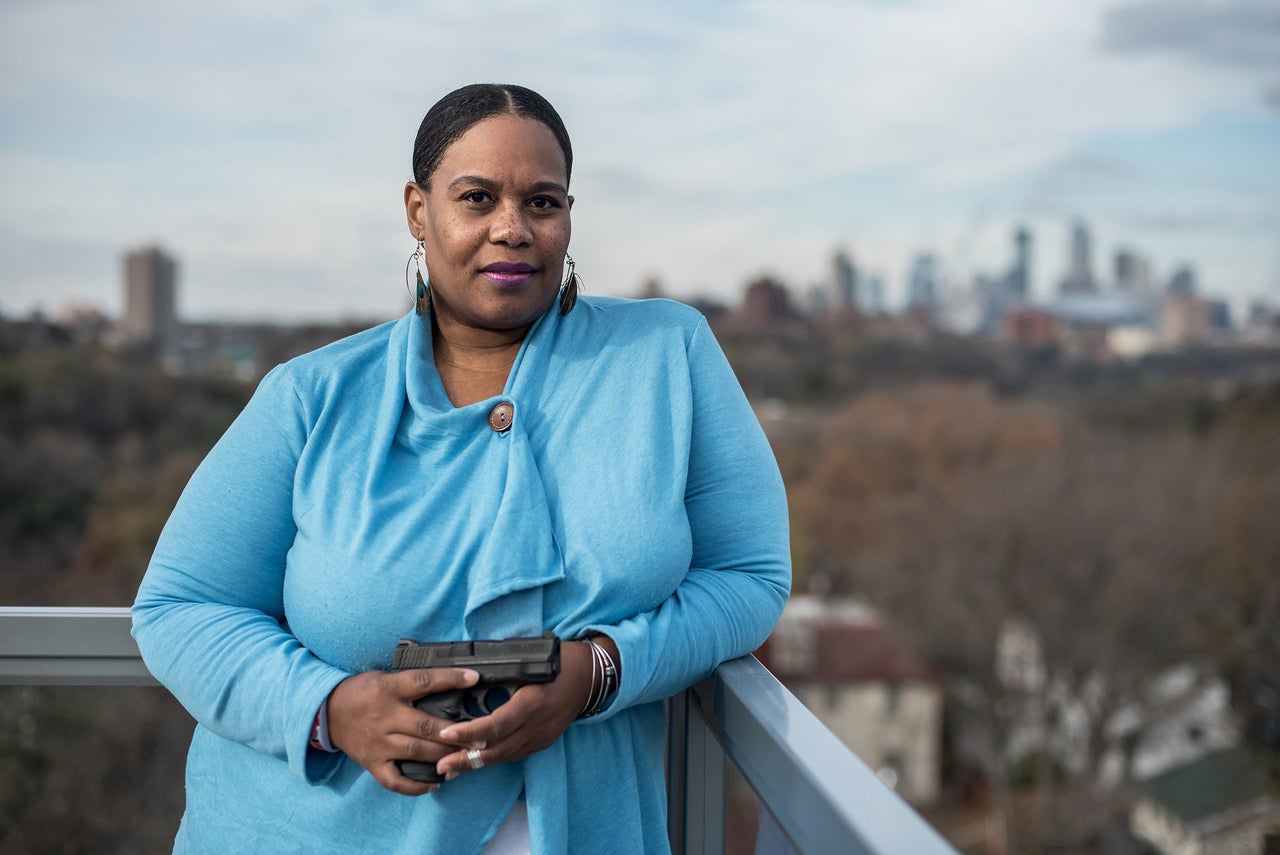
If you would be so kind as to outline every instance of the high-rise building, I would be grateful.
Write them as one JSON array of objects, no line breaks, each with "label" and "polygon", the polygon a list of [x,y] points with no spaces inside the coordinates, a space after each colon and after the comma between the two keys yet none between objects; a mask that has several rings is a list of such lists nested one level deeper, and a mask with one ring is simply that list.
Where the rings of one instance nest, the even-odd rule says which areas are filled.
[{"label": "high-rise building", "polygon": [[1172,295],[1185,296],[1195,296],[1197,289],[1195,270],[1189,265],[1182,265],[1173,273],[1168,283],[1167,292]]},{"label": "high-rise building", "polygon": [[1114,276],[1116,290],[1124,294],[1144,295],[1150,290],[1150,272],[1147,260],[1135,252],[1125,249],[1118,249],[1114,256]]},{"label": "high-rise building", "polygon": [[885,299],[883,278],[875,274],[871,274],[861,278],[858,290],[860,299],[859,306],[862,310],[870,314],[879,314],[883,312]]},{"label": "high-rise building", "polygon": [[835,255],[833,261],[833,292],[835,306],[840,309],[857,308],[859,304],[858,283],[857,271],[851,258],[842,250],[838,250]]},{"label": "high-rise building", "polygon": [[1024,227],[1018,227],[1014,233],[1015,253],[1014,262],[1006,277],[1006,286],[1011,297],[1024,298],[1028,295],[1030,283],[1031,250],[1032,240],[1029,230]]},{"label": "high-rise building", "polygon": [[1078,221],[1073,225],[1070,243],[1069,266],[1067,275],[1060,285],[1060,291],[1063,295],[1076,294],[1087,294],[1096,292],[1096,286],[1093,276],[1091,258],[1091,237],[1087,227],[1082,221]]},{"label": "high-rise building", "polygon": [[907,306],[911,309],[931,309],[936,306],[938,298],[937,277],[937,258],[931,253],[919,253],[914,260],[908,282],[907,293]]},{"label": "high-rise building", "polygon": [[177,262],[157,247],[148,247],[127,253],[124,259],[125,308],[120,327],[123,340],[131,345],[143,347],[157,355],[173,354],[177,344],[176,293]]}]

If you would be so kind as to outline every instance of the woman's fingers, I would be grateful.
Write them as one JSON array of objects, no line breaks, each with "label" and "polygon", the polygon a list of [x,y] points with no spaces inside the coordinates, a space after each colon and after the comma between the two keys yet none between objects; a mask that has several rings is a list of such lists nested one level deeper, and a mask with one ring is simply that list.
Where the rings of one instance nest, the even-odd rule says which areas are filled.
[{"label": "woman's fingers", "polygon": [[[589,646],[577,642],[562,644],[561,672],[553,682],[521,686],[504,705],[490,714],[467,722],[451,722],[449,707],[460,704],[458,693],[475,685],[479,675],[471,669],[442,668],[356,674],[339,684],[329,697],[327,710],[331,743],[365,767],[383,787],[398,793],[419,795],[434,791],[435,785],[405,777],[398,763],[405,760],[434,765],[440,775],[450,778],[475,769],[519,760],[554,743],[579,715],[591,689],[593,663]],[[415,700],[437,695],[438,706],[433,715],[414,707]]]},{"label": "woman's fingers", "polygon": [[431,694],[474,686],[478,680],[479,674],[471,669],[453,668],[424,668],[384,674],[398,689],[402,698],[412,702]]},{"label": "woman's fingers", "polygon": [[561,672],[553,682],[527,685],[517,690],[508,702],[489,715],[466,722],[449,725],[439,733],[440,741],[461,747],[443,758],[437,765],[438,770],[448,778],[474,769],[467,750],[481,748],[480,759],[488,766],[519,760],[552,744],[578,716],[588,693],[591,671],[590,651],[582,643],[566,643],[561,646],[562,662]]},{"label": "woman's fingers", "polygon": [[447,720],[426,714],[414,707],[413,702],[424,696],[471,687],[479,676],[469,669],[416,669],[397,673],[367,672],[347,678],[334,689],[326,702],[331,743],[368,770],[381,785],[393,791],[409,795],[421,795],[432,791],[436,786],[403,777],[397,762],[408,759],[433,764],[455,747],[441,744],[440,731],[451,723]]}]

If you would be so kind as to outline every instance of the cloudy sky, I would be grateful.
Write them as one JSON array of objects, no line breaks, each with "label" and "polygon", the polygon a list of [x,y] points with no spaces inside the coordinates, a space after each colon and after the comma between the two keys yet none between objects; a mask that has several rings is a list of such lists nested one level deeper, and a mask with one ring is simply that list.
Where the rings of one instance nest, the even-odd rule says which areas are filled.
[{"label": "cloudy sky", "polygon": [[501,0],[437,3],[237,0],[202,4],[133,0],[3,0],[0,17],[0,313],[12,315],[77,303],[120,311],[120,255],[130,247],[158,243],[181,260],[180,311],[185,318],[333,319],[391,317],[407,308],[402,272],[411,250],[401,200],[414,133],[423,113],[441,94],[470,81],[511,81],[537,88],[560,109],[575,143],[573,252],[590,293],[631,295],[650,277],[671,293],[736,300],[746,279],[768,272],[800,291],[827,278],[834,249],[847,248],[862,269],[883,277],[890,301],[899,299],[914,254],[935,252],[952,290],[1008,266],[1015,224],[1034,232],[1034,289],[1048,297],[1065,270],[1069,223],[1082,217],[1095,235],[1095,269],[1105,275],[1117,247],[1145,253],[1159,279],[1190,262],[1204,289],[1242,304],[1262,295],[1280,300],[1280,4],[1273,0],[862,0],[589,2]]}]

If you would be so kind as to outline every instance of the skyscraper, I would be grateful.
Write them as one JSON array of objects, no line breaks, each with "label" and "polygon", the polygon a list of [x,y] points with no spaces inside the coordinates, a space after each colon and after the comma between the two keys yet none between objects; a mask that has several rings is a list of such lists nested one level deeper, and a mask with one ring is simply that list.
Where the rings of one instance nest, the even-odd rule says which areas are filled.
[{"label": "skyscraper", "polygon": [[1198,290],[1194,268],[1184,263],[1170,277],[1167,288],[1168,294],[1183,296],[1194,296]]},{"label": "skyscraper", "polygon": [[1144,295],[1148,293],[1150,284],[1150,277],[1149,266],[1145,258],[1133,251],[1122,248],[1115,252],[1114,259],[1114,268],[1115,288],[1122,293],[1136,295]]},{"label": "skyscraper", "polygon": [[907,291],[907,306],[913,309],[931,309],[937,304],[937,258],[931,253],[921,253],[916,256],[911,271]]},{"label": "skyscraper", "polygon": [[1025,298],[1029,292],[1032,236],[1026,227],[1019,227],[1015,232],[1014,238],[1015,244],[1015,257],[1014,264],[1009,274],[1008,285],[1012,294],[1020,298]]},{"label": "skyscraper", "polygon": [[163,356],[173,353],[177,344],[176,292],[177,262],[157,247],[148,247],[127,253],[124,259],[125,308],[120,327],[122,338],[129,344],[145,348],[154,354]]},{"label": "skyscraper", "polygon": [[858,283],[857,271],[851,258],[842,250],[838,250],[835,255],[833,261],[833,285],[835,306],[840,309],[858,308]]},{"label": "skyscraper", "polygon": [[1087,227],[1082,221],[1078,221],[1073,225],[1070,243],[1069,269],[1066,277],[1060,285],[1060,291],[1063,295],[1092,293],[1096,291],[1091,262],[1091,237]]}]

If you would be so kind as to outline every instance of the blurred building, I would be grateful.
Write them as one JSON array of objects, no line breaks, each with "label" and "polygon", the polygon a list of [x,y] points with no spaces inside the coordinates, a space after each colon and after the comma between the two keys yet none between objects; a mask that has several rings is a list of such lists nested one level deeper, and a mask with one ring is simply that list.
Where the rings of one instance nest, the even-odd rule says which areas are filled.
[{"label": "blurred building", "polygon": [[1144,296],[1150,292],[1150,268],[1146,259],[1131,250],[1119,248],[1114,255],[1113,271],[1115,288],[1118,292],[1129,295]]},{"label": "blurred building", "polygon": [[799,316],[791,304],[789,294],[784,285],[769,277],[765,276],[754,280],[747,287],[742,304],[734,319],[739,326],[750,329],[763,330],[784,326]]},{"label": "blurred building", "polygon": [[1092,241],[1087,227],[1082,221],[1077,221],[1072,228],[1069,253],[1069,265],[1067,274],[1060,284],[1059,291],[1063,296],[1095,293],[1097,289],[1092,270],[1091,249]]},{"label": "blurred building", "polygon": [[1261,344],[1280,344],[1280,300],[1270,303],[1264,300],[1256,300],[1249,305],[1245,321],[1245,337],[1251,342]]},{"label": "blurred building", "polygon": [[858,289],[860,301],[860,306],[866,313],[875,315],[883,313],[885,309],[885,291],[882,276],[871,274],[861,278]]},{"label": "blurred building", "polygon": [[1028,296],[1030,285],[1031,243],[1031,233],[1024,227],[1018,227],[1014,233],[1015,255],[1013,264],[1005,277],[1005,288],[1011,297],[1024,301]]},{"label": "blurred building", "polygon": [[937,264],[936,256],[931,253],[919,253],[914,260],[907,284],[907,298],[906,303],[908,310],[915,311],[932,312],[938,303]]},{"label": "blurred building", "polygon": [[1243,747],[1233,747],[1214,752],[1143,782],[1139,788],[1140,795],[1130,814],[1130,830],[1160,852],[1169,855],[1209,855],[1213,853],[1252,853],[1267,855],[1280,852],[1280,786],[1271,763]]},{"label": "blurred building", "polygon": [[1078,293],[1060,297],[1044,309],[1059,320],[1059,341],[1064,352],[1071,356],[1090,360],[1107,359],[1114,355],[1111,345],[1112,332],[1118,328],[1154,327],[1154,322],[1148,302],[1132,296],[1118,293]]},{"label": "blurred building", "polygon": [[176,312],[177,262],[156,246],[128,252],[124,259],[124,274],[125,306],[119,328],[120,338],[124,344],[145,349],[156,355],[163,356],[172,354],[177,350],[178,326]]},{"label": "blurred building", "polygon": [[940,682],[930,669],[894,637],[877,612],[855,601],[832,601],[810,596],[794,596],[788,603],[775,630],[756,655],[831,730],[905,799],[917,804],[931,803],[939,794],[941,770],[942,692]]},{"label": "blurred building", "polygon": [[1006,311],[1002,319],[1001,338],[1008,342],[1022,347],[1037,348],[1049,347],[1057,344],[1061,336],[1061,324],[1056,316],[1045,310],[1029,306],[1019,306]]},{"label": "blurred building", "polygon": [[650,277],[643,282],[638,295],[638,299],[658,299],[666,296],[660,280],[655,277]]},{"label": "blurred building", "polygon": [[109,331],[111,324],[101,310],[96,306],[80,304],[68,304],[61,307],[55,314],[55,323],[68,331],[73,340],[83,343],[100,341]]},{"label": "blurred building", "polygon": [[1170,347],[1180,347],[1205,344],[1210,340],[1213,332],[1213,305],[1211,301],[1202,299],[1185,292],[1171,292],[1164,297],[1161,309],[1160,336],[1162,343]]},{"label": "blurred building", "polygon": [[833,280],[832,285],[833,299],[836,309],[842,309],[859,308],[858,277],[857,270],[850,256],[842,250],[838,250],[835,254],[832,263]]},{"label": "blurred building", "polygon": [[1167,294],[1181,296],[1194,296],[1197,292],[1197,282],[1194,269],[1189,265],[1183,265],[1176,270],[1170,278],[1167,288]]}]

